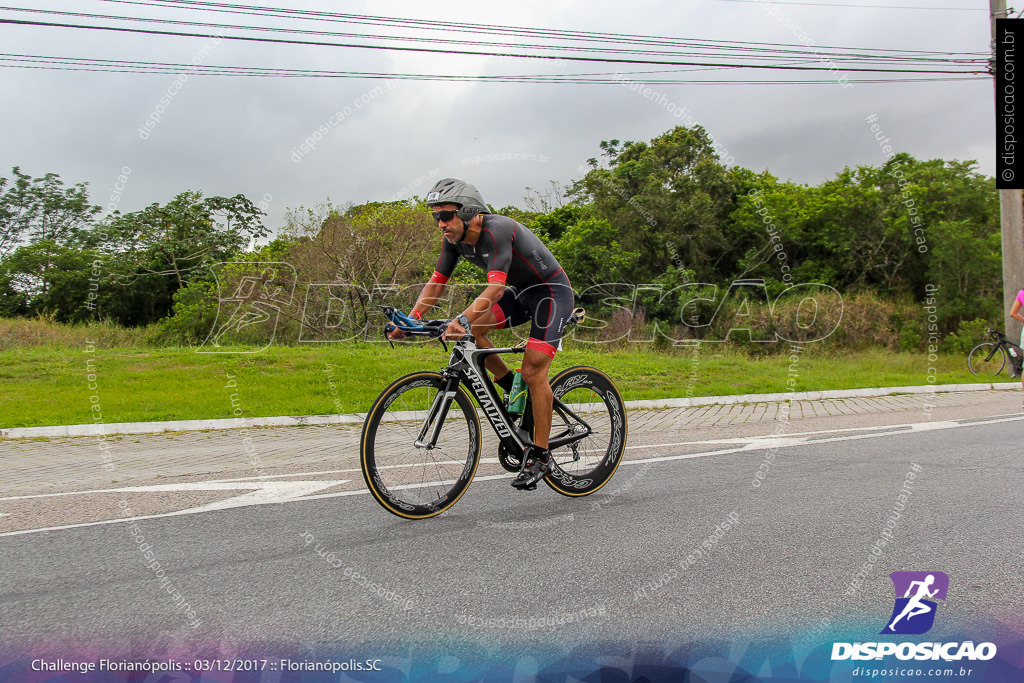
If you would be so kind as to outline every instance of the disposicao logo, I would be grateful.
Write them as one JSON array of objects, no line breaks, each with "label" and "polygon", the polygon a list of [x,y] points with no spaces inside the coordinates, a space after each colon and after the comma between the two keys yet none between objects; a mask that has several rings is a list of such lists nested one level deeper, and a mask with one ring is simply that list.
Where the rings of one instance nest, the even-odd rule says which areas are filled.
[{"label": "disposicao logo", "polygon": [[[937,609],[937,600],[946,600],[949,583],[948,575],[940,571],[907,571],[890,573],[896,596],[892,613],[880,635],[917,635],[926,633],[933,627]],[[877,642],[833,643],[831,660],[881,660],[893,654],[900,660],[986,661],[994,658],[998,650],[993,643],[985,642],[976,645],[973,641],[958,642]]]},{"label": "disposicao logo", "polygon": [[923,634],[932,628],[936,613],[937,603],[927,597],[945,601],[949,583],[948,575],[941,571],[915,572],[902,571],[889,574],[896,592],[895,605],[887,625],[879,634],[895,634],[912,635]]}]

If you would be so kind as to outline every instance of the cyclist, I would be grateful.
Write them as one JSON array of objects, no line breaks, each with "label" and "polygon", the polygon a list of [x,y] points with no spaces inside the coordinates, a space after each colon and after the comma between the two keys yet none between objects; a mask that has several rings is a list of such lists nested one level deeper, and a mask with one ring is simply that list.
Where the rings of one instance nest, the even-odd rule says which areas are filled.
[{"label": "cyclist", "polygon": [[[1009,314],[1011,318],[1024,323],[1024,317],[1021,313],[1024,302],[1024,289],[1021,289],[1016,296]],[[1022,360],[1012,356],[1010,357],[1013,362],[1013,377],[1022,377],[1022,389],[1024,389],[1024,368],[1021,367]],[[1021,337],[1021,347],[1024,348],[1024,328],[1022,328]]]},{"label": "cyclist", "polygon": [[[463,257],[486,272],[487,286],[462,314],[469,319],[477,347],[493,348],[487,336],[491,330],[516,326],[530,320],[531,326],[522,364],[522,375],[530,391],[534,424],[534,445],[524,455],[524,468],[511,484],[519,490],[532,490],[551,469],[548,441],[551,429],[553,397],[547,378],[551,362],[560,345],[563,328],[573,309],[574,297],[569,279],[542,241],[523,225],[508,217],[492,214],[480,193],[474,186],[457,177],[438,180],[425,199],[443,235],[441,252],[433,275],[420,294],[410,313],[417,320],[436,303],[443,293],[459,258]],[[513,375],[499,356],[491,355],[484,363],[507,394],[512,387]],[[467,331],[454,319],[445,332],[447,338],[459,338]],[[401,338],[405,334],[396,329],[389,333],[390,338]]]}]

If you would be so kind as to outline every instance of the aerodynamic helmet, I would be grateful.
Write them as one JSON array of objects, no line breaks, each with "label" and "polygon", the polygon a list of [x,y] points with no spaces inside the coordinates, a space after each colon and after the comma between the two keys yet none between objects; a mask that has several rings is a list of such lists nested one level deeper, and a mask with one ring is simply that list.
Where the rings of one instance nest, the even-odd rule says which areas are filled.
[{"label": "aerodynamic helmet", "polygon": [[487,204],[478,190],[471,184],[459,178],[443,178],[436,183],[426,196],[426,203],[430,206],[450,203],[458,205],[457,215],[463,222],[467,223],[479,213],[490,213]]}]

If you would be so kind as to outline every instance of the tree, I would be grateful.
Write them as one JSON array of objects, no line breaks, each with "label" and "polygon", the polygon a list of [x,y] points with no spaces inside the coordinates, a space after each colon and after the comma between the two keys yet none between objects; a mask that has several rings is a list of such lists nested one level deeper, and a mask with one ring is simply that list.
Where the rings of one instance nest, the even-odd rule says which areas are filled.
[{"label": "tree", "polygon": [[997,225],[978,224],[967,220],[939,221],[928,229],[933,247],[928,252],[928,279],[934,289],[938,315],[944,331],[949,332],[956,330],[960,322],[983,318],[991,320],[999,319],[1002,307],[1002,293],[1001,234]]},{"label": "tree", "polygon": [[388,202],[373,202],[341,209],[328,203],[315,208],[293,211],[288,214],[285,234],[295,240],[289,256],[321,281],[354,284],[372,287],[378,284],[393,284],[422,277],[437,258],[436,250],[441,238],[425,205],[414,205],[401,201]]},{"label": "tree", "polygon": [[15,165],[12,169],[13,181],[0,176],[0,259],[25,242],[47,241],[60,245],[72,246],[81,244],[83,237],[101,208],[88,203],[87,183],[79,183],[66,188],[56,173],[48,173],[40,178],[34,178],[21,172],[20,168]]},{"label": "tree", "polygon": [[[754,277],[759,277],[772,284],[774,290],[781,291],[795,281],[794,274],[807,257],[801,225],[810,191],[807,187],[790,182],[782,182],[767,172],[757,175],[744,169],[732,169],[738,184],[745,190],[737,197],[737,208],[729,217],[730,231],[735,237],[737,244],[745,247],[743,256],[737,261],[736,270],[731,274],[730,281]],[[812,276],[809,281],[816,281],[818,277]]]},{"label": "tree", "polygon": [[92,265],[99,257],[98,253],[62,245],[50,240],[40,240],[19,247],[0,263],[0,291],[4,292],[0,309],[4,315],[34,312],[51,315],[59,322],[72,322],[85,320],[93,316],[89,311],[95,308],[101,285],[101,274],[92,272]]},{"label": "tree", "polygon": [[691,128],[677,127],[648,143],[609,141],[600,144],[609,166],[601,167],[596,159],[589,160],[591,170],[571,187],[571,193],[579,203],[592,202],[596,216],[604,219],[618,231],[623,249],[643,255],[634,274],[635,281],[651,281],[674,266],[677,257],[696,270],[698,277],[712,281],[721,279],[734,270],[736,260],[743,254],[728,231],[728,217],[735,207],[737,191],[736,179],[720,161],[708,132],[699,125]]},{"label": "tree", "polygon": [[317,284],[307,292],[304,310],[285,311],[283,315],[303,324],[303,330],[325,335],[340,333],[334,310],[343,309],[347,327],[361,328],[370,318],[367,296],[379,299],[394,291],[422,285],[427,279],[436,261],[442,237],[432,221],[428,208],[421,202],[375,202],[343,208],[326,203],[313,209],[289,211],[285,233],[290,240],[286,260],[294,266],[303,282]]},{"label": "tree", "polygon": [[557,180],[550,180],[548,187],[542,190],[538,190],[527,186],[524,201],[529,211],[535,213],[545,214],[562,207],[565,205],[566,190]]},{"label": "tree", "polygon": [[[633,273],[641,258],[641,254],[625,250],[619,242],[621,235],[606,220],[594,217],[589,208],[577,207],[571,212],[565,211],[571,207],[564,207],[555,211],[562,217],[573,214],[573,223],[559,227],[562,233],[558,239],[551,242],[549,246],[553,254],[577,288],[600,283],[620,283],[633,281]],[[553,221],[546,225],[559,225]]]},{"label": "tree", "polygon": [[204,198],[200,192],[185,191],[164,205],[155,203],[142,210],[125,214],[116,212],[94,231],[93,236],[109,257],[104,263],[111,269],[121,290],[119,299],[107,302],[105,312],[124,324],[143,325],[170,314],[173,308],[174,294],[195,278],[211,278],[210,265],[231,260],[255,240],[268,234],[260,219],[265,213],[242,195],[227,198],[218,196]]},{"label": "tree", "polygon": [[100,231],[108,249],[123,258],[133,274],[149,274],[174,278],[177,288],[184,286],[192,272],[213,263],[227,260],[254,241],[270,232],[260,223],[264,212],[241,194],[230,198],[215,196],[203,199],[201,192],[185,191],[163,206],[155,203],[143,210],[125,214],[115,213]]},{"label": "tree", "polygon": [[576,204],[570,204],[555,209],[545,214],[536,215],[531,222],[531,229],[540,236],[550,240],[559,240],[569,227],[577,224],[583,220],[592,216],[592,207]]}]

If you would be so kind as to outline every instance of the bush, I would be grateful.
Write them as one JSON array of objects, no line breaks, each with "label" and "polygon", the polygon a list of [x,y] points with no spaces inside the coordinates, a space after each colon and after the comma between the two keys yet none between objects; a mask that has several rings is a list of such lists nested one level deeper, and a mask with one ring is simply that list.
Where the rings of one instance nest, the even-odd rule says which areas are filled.
[{"label": "bush", "polygon": [[921,331],[912,327],[904,327],[899,333],[899,350],[903,352],[912,352],[918,350],[921,344],[922,338]]},{"label": "bush", "polygon": [[35,318],[0,318],[0,350],[38,346],[85,347],[88,341],[102,348],[122,348],[148,345],[145,333],[138,329],[122,327],[110,321],[96,321],[74,324],[56,322],[52,317],[39,316]]},{"label": "bush", "polygon": [[983,319],[979,318],[969,321],[962,321],[958,327],[957,331],[946,336],[940,345],[940,350],[946,353],[968,353],[975,345],[987,339],[986,333],[987,329],[994,326],[991,322]]}]

